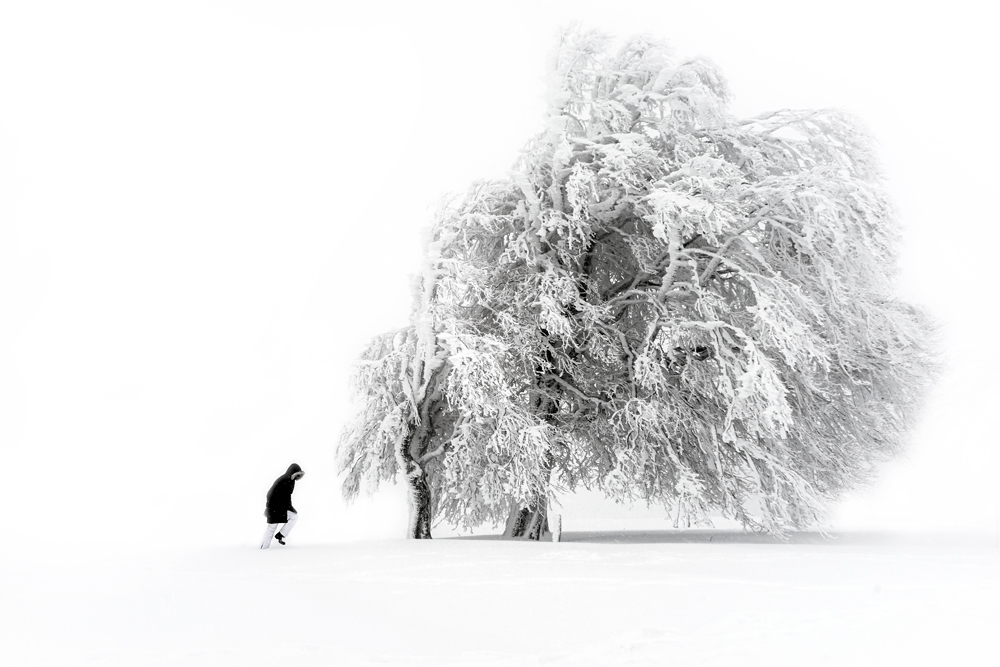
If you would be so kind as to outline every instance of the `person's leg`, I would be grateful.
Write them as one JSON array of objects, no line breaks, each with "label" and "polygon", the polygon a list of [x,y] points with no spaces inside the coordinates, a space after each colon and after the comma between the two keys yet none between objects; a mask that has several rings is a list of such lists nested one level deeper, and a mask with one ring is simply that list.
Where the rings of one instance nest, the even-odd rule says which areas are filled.
[{"label": "person's leg", "polygon": [[297,520],[297,514],[293,512],[287,512],[287,522],[284,524],[279,532],[282,538],[287,538],[291,530],[294,526]]},{"label": "person's leg", "polygon": [[266,549],[270,547],[270,543],[279,524],[267,524],[260,547],[262,549]]}]

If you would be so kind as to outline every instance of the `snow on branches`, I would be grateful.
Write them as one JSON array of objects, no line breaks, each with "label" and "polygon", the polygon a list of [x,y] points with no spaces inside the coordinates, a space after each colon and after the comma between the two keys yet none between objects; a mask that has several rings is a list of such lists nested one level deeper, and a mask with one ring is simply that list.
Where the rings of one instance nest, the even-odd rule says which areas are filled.
[{"label": "snow on branches", "polygon": [[341,444],[346,495],[394,476],[399,469],[428,484],[427,512],[467,526],[514,517],[518,508],[530,509],[544,531],[544,506],[556,487],[592,486],[619,500],[635,498],[672,505],[678,517],[719,511],[775,533],[814,522],[830,499],[869,476],[873,464],[898,450],[933,371],[928,320],[892,295],[899,231],[868,137],[851,117],[836,111],[783,111],[745,120],[729,114],[725,81],[706,60],[675,63],[664,45],[638,38],[612,53],[601,35],[567,32],[555,57],[546,129],[529,144],[508,180],[478,184],[442,212],[435,223],[411,329],[379,338],[364,356],[356,375],[363,410]]}]

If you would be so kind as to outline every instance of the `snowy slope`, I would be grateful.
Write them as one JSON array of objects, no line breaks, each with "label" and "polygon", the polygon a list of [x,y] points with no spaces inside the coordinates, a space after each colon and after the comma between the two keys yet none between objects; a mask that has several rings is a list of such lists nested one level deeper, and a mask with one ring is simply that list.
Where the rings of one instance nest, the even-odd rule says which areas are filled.
[{"label": "snowy slope", "polygon": [[139,557],[92,554],[91,563],[81,563],[79,554],[49,552],[6,565],[0,573],[0,635],[5,665],[755,665],[997,664],[1000,617],[1000,552],[993,539],[892,538],[884,534],[841,534],[828,541],[815,534],[799,535],[784,545],[762,537],[718,531],[568,532],[563,543],[525,544],[481,538],[290,545],[261,551],[247,545]]}]

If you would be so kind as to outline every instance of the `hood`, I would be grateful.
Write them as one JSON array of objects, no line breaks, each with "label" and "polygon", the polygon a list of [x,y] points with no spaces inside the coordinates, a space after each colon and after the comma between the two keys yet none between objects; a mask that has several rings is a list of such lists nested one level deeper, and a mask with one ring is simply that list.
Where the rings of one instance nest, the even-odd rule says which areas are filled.
[{"label": "hood", "polygon": [[288,468],[285,475],[290,477],[293,474],[297,472],[303,472],[300,466],[296,463],[292,463]]}]

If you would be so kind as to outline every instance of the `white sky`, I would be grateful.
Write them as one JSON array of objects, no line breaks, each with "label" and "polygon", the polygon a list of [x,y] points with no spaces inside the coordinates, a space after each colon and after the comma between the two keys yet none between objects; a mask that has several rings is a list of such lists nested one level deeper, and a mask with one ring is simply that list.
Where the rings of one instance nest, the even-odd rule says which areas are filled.
[{"label": "white sky", "polygon": [[[939,317],[949,371],[940,381],[906,458],[885,467],[881,483],[839,507],[836,525],[908,528],[954,526],[996,530],[998,509],[996,410],[1000,372],[993,262],[998,240],[994,187],[998,180],[995,86],[997,55],[980,2],[951,2],[934,11],[902,3],[628,2],[391,3],[347,10],[325,2],[177,1],[167,2],[8,2],[0,4],[0,445],[1,495],[8,517],[35,539],[112,539],[153,544],[176,531],[197,540],[257,540],[265,490],[292,460],[308,471],[295,496],[305,535],[357,538],[400,535],[406,511],[398,488],[344,510],[334,476],[333,448],[346,416],[348,366],[370,336],[407,321],[410,278],[420,259],[419,237],[438,198],[479,178],[503,176],[522,145],[541,127],[546,59],[560,27],[574,20],[622,36],[645,32],[671,41],[679,56],[708,55],[732,83],[736,112],[750,115],[777,108],[839,106],[860,114],[880,141],[888,174],[907,229],[901,289]],[[578,510],[565,516],[567,528],[585,521]]]}]

